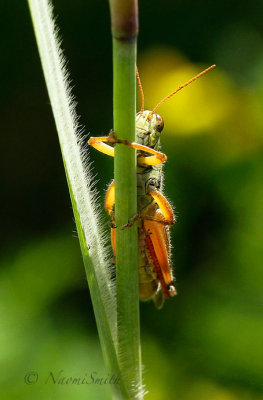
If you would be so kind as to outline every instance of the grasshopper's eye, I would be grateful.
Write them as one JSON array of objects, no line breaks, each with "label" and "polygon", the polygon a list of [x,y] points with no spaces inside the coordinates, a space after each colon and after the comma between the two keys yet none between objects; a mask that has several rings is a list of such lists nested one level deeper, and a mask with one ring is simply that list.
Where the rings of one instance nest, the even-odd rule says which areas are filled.
[{"label": "grasshopper's eye", "polygon": [[160,132],[163,130],[164,126],[164,122],[162,118],[159,114],[155,114],[156,120],[156,129],[159,133]]}]

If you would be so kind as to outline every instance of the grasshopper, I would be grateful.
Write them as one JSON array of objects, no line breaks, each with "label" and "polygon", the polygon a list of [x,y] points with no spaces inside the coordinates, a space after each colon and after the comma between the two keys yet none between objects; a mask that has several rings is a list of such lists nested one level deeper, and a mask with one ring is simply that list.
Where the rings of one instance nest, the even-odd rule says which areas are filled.
[{"label": "grasshopper", "polygon": [[[175,286],[171,263],[171,249],[169,227],[175,223],[175,218],[172,206],[163,193],[163,166],[168,157],[160,151],[160,136],[164,126],[163,118],[155,112],[162,103],[186,86],[216,66],[212,65],[178,88],[159,102],[152,111],[144,110],[144,96],[138,70],[136,71],[138,83],[142,98],[142,108],[136,115],[136,143],[118,139],[112,130],[108,136],[96,137],[91,137],[87,143],[105,154],[114,157],[114,144],[121,143],[137,150],[137,204],[138,214],[131,219],[122,229],[129,227],[137,220],[138,227],[139,261],[138,265],[139,271],[139,298],[144,301],[152,299],[155,305],[159,310],[163,305],[164,299],[175,296],[177,292]],[[105,199],[105,209],[111,217],[111,239],[114,256],[116,251],[115,236],[115,217],[114,213],[115,193],[114,180],[108,187]]]}]

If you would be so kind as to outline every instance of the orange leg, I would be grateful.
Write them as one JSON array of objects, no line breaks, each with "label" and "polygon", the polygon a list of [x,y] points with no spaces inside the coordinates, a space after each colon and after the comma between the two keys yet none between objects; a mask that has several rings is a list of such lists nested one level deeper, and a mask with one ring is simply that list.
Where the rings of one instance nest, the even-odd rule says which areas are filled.
[{"label": "orange leg", "polygon": [[[156,273],[160,282],[162,286],[163,292],[165,297],[171,297],[176,295],[176,290],[174,284],[172,272],[170,265],[170,243],[166,227],[158,222],[148,220],[144,222],[145,236],[146,234],[145,240],[146,246],[151,262],[153,262]],[[158,214],[161,214],[160,210],[157,210],[155,215],[158,220]]]},{"label": "orange leg", "polygon": [[106,196],[105,199],[105,209],[109,215],[112,215],[113,213],[113,208],[115,201],[115,188],[114,179],[109,186],[107,190]]},{"label": "orange leg", "polygon": [[165,198],[163,194],[155,190],[149,190],[148,193],[155,201],[157,204],[159,208],[161,213],[150,216],[146,214],[141,214],[139,213],[135,215],[130,219],[128,223],[123,226],[122,229],[125,229],[132,226],[136,220],[140,219],[158,222],[163,225],[173,225],[175,222],[175,218],[172,207],[171,206],[167,199]]},{"label": "orange leg", "polygon": [[[148,193],[155,201],[158,205],[163,217],[161,218],[159,222],[166,222],[167,225],[171,225],[175,223],[175,219],[174,215],[173,210],[170,204],[163,194],[156,190],[149,190]],[[114,179],[109,186],[107,190],[107,191],[105,199],[105,208],[109,215],[112,215],[113,208],[115,201],[115,186]],[[142,215],[138,214],[131,219],[135,221],[140,217],[146,219],[147,219],[147,215]]]},{"label": "orange leg", "polygon": [[163,153],[155,150],[147,146],[139,144],[135,142],[130,143],[128,141],[127,143],[123,143],[137,150],[145,152],[154,155],[145,157],[146,156],[138,156],[137,161],[139,165],[156,165],[164,163],[167,159],[167,156]]},{"label": "orange leg", "polygon": [[111,228],[111,241],[113,252],[115,258],[116,255],[116,230],[113,228]]},{"label": "orange leg", "polygon": [[171,225],[175,223],[175,218],[173,210],[169,202],[164,196],[164,195],[156,190],[149,190],[148,193],[155,201],[157,203],[160,210],[164,218],[163,221],[164,222],[168,225]]},{"label": "orange leg", "polygon": [[103,142],[109,142],[109,136],[104,136],[102,137],[92,137],[89,139],[88,144],[92,146],[99,151],[107,155],[114,157],[114,149],[113,147],[108,145],[105,143]]},{"label": "orange leg", "polygon": [[87,143],[92,146],[99,151],[110,156],[114,157],[114,147],[107,145],[106,143],[114,144],[119,143],[126,145],[134,149],[148,153],[153,155],[150,156],[139,156],[137,161],[139,165],[154,165],[161,164],[167,160],[167,156],[163,153],[155,150],[147,146],[142,145],[135,142],[129,142],[125,140],[120,140],[115,136],[114,132],[110,132],[109,136],[95,137],[91,137]]},{"label": "orange leg", "polygon": [[115,201],[115,188],[114,179],[109,186],[107,190],[107,191],[105,199],[105,208],[108,214],[112,216],[111,225],[111,240],[114,256],[116,255],[116,236],[115,231],[116,233],[115,227],[116,229],[114,218],[114,213],[113,209]]}]

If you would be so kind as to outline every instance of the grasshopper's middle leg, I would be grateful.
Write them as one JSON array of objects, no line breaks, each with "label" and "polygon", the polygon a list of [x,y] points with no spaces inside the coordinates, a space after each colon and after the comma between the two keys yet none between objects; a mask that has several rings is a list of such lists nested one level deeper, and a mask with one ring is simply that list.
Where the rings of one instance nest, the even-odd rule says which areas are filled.
[{"label": "grasshopper's middle leg", "polygon": [[160,211],[159,215],[155,214],[154,216],[148,215],[147,216],[147,211],[145,214],[141,213],[136,214],[135,216],[130,219],[128,223],[123,226],[122,229],[125,229],[132,226],[136,220],[140,219],[147,220],[151,220],[157,222],[158,222],[163,225],[173,225],[175,222],[175,218],[173,210],[169,202],[165,197],[163,194],[156,190],[149,190],[148,193],[154,200],[157,204]]},{"label": "grasshopper's middle leg", "polygon": [[[171,205],[168,200],[167,200],[163,194],[156,190],[149,190],[148,192],[150,196],[154,199],[158,206],[162,214],[163,218],[163,219],[159,221],[161,223],[167,225],[173,225],[175,222],[175,218],[173,210]],[[158,222],[158,220],[154,219],[152,220],[154,220]]]},{"label": "grasshopper's middle leg", "polygon": [[109,215],[113,216],[114,212],[113,209],[115,202],[115,186],[114,179],[109,186],[106,193],[105,200],[105,209]]},{"label": "grasshopper's middle leg", "polygon": [[111,229],[111,239],[112,247],[114,255],[114,262],[115,264],[116,248],[116,238],[115,227],[116,229],[115,223],[114,212],[113,208],[115,203],[115,188],[114,179],[109,186],[106,194],[105,201],[105,208],[107,212],[112,218],[110,223]]}]

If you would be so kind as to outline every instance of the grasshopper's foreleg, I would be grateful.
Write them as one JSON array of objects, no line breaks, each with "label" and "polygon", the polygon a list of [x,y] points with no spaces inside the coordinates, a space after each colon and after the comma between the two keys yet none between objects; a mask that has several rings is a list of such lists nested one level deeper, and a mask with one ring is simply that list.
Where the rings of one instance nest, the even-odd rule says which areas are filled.
[{"label": "grasshopper's foreleg", "polygon": [[99,151],[107,155],[114,157],[114,148],[106,143],[113,145],[117,143],[119,144],[123,144],[137,150],[147,153],[152,154],[149,156],[143,156],[139,155],[137,160],[138,164],[143,165],[155,165],[164,163],[167,159],[167,156],[163,153],[153,149],[147,146],[125,140],[118,139],[113,131],[111,131],[108,136],[96,137],[91,137],[88,142],[89,146],[90,145]]},{"label": "grasshopper's foreleg", "polygon": [[138,164],[141,165],[156,165],[164,163],[167,159],[167,156],[163,153],[153,149],[147,146],[139,144],[135,142],[130,142],[132,143],[127,142],[123,144],[129,145],[128,146],[140,151],[151,154],[150,156],[145,156],[139,155],[137,159]]},{"label": "grasshopper's foreleg", "polygon": [[110,131],[109,135],[108,136],[96,137],[92,137],[88,140],[88,144],[90,145],[99,151],[107,155],[114,157],[114,147],[111,146],[105,143],[108,143],[112,145],[117,143],[119,142],[115,135],[113,131]]}]

